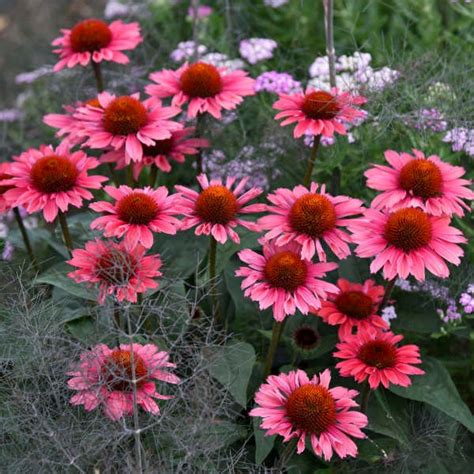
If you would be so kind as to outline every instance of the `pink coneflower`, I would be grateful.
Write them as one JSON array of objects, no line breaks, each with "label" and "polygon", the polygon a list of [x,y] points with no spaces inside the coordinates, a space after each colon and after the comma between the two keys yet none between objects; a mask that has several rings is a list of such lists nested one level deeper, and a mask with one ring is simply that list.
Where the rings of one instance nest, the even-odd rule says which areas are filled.
[{"label": "pink coneflower", "polygon": [[[186,155],[194,155],[198,154],[200,149],[210,146],[208,140],[201,138],[189,138],[195,131],[195,127],[190,127],[182,130],[172,131],[170,138],[155,141],[155,146],[143,146],[143,157],[141,161],[132,163],[134,180],[137,180],[140,173],[144,167],[154,165],[163,172],[168,173],[172,170],[171,161],[184,164]],[[127,166],[123,151],[114,151],[102,155],[100,160],[104,162],[111,162],[116,164],[117,169],[121,169]]]},{"label": "pink coneflower", "polygon": [[128,50],[133,50],[143,39],[140,33],[140,26],[136,22],[125,24],[120,19],[109,24],[97,19],[88,19],[78,23],[71,29],[61,29],[62,36],[55,39],[51,45],[59,47],[53,52],[59,54],[61,59],[54,67],[54,71],[59,71],[66,67],[71,68],[77,65],[86,66],[92,61],[97,64],[105,60],[127,65],[129,58],[121,51]]},{"label": "pink coneflower", "polygon": [[133,161],[140,161],[143,156],[144,147],[155,145],[156,140],[169,139],[173,131],[183,128],[181,124],[167,119],[176,116],[181,110],[176,107],[162,107],[161,102],[154,99],[148,99],[140,102],[138,93],[130,96],[117,96],[104,92],[98,95],[99,107],[89,104],[80,108],[73,117],[81,121],[79,134],[88,138],[84,145],[91,148],[100,149],[111,147],[115,150],[123,149],[125,160],[127,164]]},{"label": "pink coneflower", "polygon": [[85,137],[80,135],[79,132],[81,130],[82,122],[73,116],[79,108],[88,105],[95,107],[101,107],[98,99],[95,97],[84,102],[77,102],[73,105],[67,105],[63,106],[65,114],[48,114],[43,117],[43,123],[59,130],[55,133],[57,137],[67,141],[73,145],[77,145],[84,141]]},{"label": "pink coneflower", "polygon": [[398,348],[396,344],[403,339],[403,335],[396,335],[389,331],[385,332],[372,328],[360,330],[357,334],[348,336],[344,341],[337,344],[338,351],[333,354],[334,357],[347,360],[337,363],[336,367],[340,372],[341,376],[347,377],[351,376],[360,383],[367,379],[371,388],[376,389],[381,383],[386,388],[391,384],[399,385],[406,387],[410,385],[411,381],[408,375],[424,375],[424,371],[412,365],[421,363],[418,345],[406,345]]},{"label": "pink coneflower", "polygon": [[11,185],[2,184],[2,181],[6,180],[11,178],[10,169],[10,163],[4,162],[0,164],[0,213],[3,213],[9,210],[11,206],[10,206],[8,202],[4,197],[4,195],[8,190],[13,189]]},{"label": "pink coneflower", "polygon": [[276,120],[284,118],[281,126],[297,123],[294,132],[294,137],[298,138],[306,134],[311,135],[319,135],[330,137],[336,132],[343,135],[347,134],[345,124],[355,123],[359,119],[365,118],[366,113],[354,107],[365,103],[366,99],[361,96],[356,96],[346,92],[341,92],[335,87],[330,92],[308,88],[305,93],[285,94],[279,94],[279,100],[273,104],[273,108],[281,111],[275,116]]},{"label": "pink coneflower", "polygon": [[94,197],[88,189],[101,189],[101,183],[109,178],[102,176],[88,176],[87,171],[95,168],[100,164],[97,160],[89,157],[82,151],[70,152],[70,143],[61,143],[55,150],[52,146],[41,145],[39,149],[30,149],[24,152],[12,162],[9,168],[10,179],[3,181],[2,185],[12,186],[12,189],[5,192],[4,197],[11,206],[23,206],[29,214],[42,211],[46,221],[51,222],[55,219],[59,211],[66,212],[70,205],[80,208],[85,200],[89,200]]},{"label": "pink coneflower", "polygon": [[344,340],[348,336],[352,334],[353,327],[357,327],[357,331],[372,327],[376,327],[388,330],[389,326],[377,313],[385,292],[384,287],[375,285],[374,280],[368,279],[362,284],[352,283],[342,278],[337,281],[337,285],[340,290],[339,294],[335,295],[329,295],[328,299],[323,301],[321,307],[316,313],[327,323],[331,325],[339,325],[338,335],[340,340]]},{"label": "pink coneflower", "polygon": [[133,248],[140,243],[144,248],[149,249],[153,244],[153,233],[163,233],[175,235],[180,222],[174,215],[180,214],[180,209],[177,205],[177,195],[168,196],[168,189],[164,185],[156,189],[146,187],[142,189],[133,189],[124,185],[117,187],[105,186],[106,193],[117,201],[113,204],[106,201],[92,203],[89,207],[95,211],[105,213],[105,215],[94,220],[91,224],[91,228],[104,230],[104,237],[120,237],[125,236],[125,240],[129,248]]},{"label": "pink coneflower", "polygon": [[269,194],[267,198],[274,205],[266,207],[270,214],[260,218],[258,222],[264,230],[269,230],[265,237],[269,239],[274,239],[279,246],[291,241],[295,241],[301,244],[301,254],[303,258],[311,260],[316,252],[320,261],[326,261],[326,254],[321,244],[323,240],[340,260],[346,257],[351,253],[348,244],[351,240],[349,234],[340,229],[351,221],[347,217],[359,214],[363,211],[362,201],[345,196],[332,196],[326,192],[325,185],[322,185],[319,193],[317,193],[319,185],[312,182],[309,190],[300,184],[293,189],[278,188],[273,194]]},{"label": "pink coneflower", "polygon": [[175,186],[181,197],[180,205],[185,218],[182,222],[181,230],[186,230],[196,226],[195,235],[212,235],[218,242],[224,244],[229,237],[236,243],[241,243],[238,234],[233,230],[238,224],[250,230],[258,232],[260,228],[256,223],[240,219],[239,215],[265,211],[264,204],[257,204],[245,205],[250,201],[262,193],[261,189],[253,187],[242,194],[244,188],[248,180],[247,178],[242,179],[233,190],[232,188],[236,179],[228,176],[224,185],[220,179],[213,179],[209,181],[206,175],[202,174],[196,177],[202,189],[200,193],[180,185]]},{"label": "pink coneflower", "polygon": [[102,343],[98,345],[80,355],[80,361],[75,369],[67,374],[73,377],[68,380],[68,387],[79,392],[70,399],[71,405],[83,405],[86,411],[91,411],[101,405],[106,416],[113,420],[117,420],[125,416],[133,414],[134,386],[136,386],[135,397],[137,405],[141,406],[145,411],[158,416],[161,410],[154,399],[167,400],[174,397],[160,394],[157,390],[156,381],[178,384],[181,380],[175,375],[166,370],[177,366],[170,362],[168,352],[162,351],[154,344],[140,344],[134,343],[121,345],[112,349]]},{"label": "pink coneflower", "polygon": [[297,437],[297,454],[304,452],[307,435],[316,456],[322,456],[327,462],[331,459],[334,451],[341,458],[357,456],[358,450],[356,445],[349,436],[357,438],[366,438],[361,429],[367,426],[368,422],[366,415],[350,409],[359,405],[353,400],[359,393],[355,390],[349,390],[341,386],[329,388],[331,377],[329,369],[309,379],[305,372],[298,369],[287,374],[282,373],[277,376],[272,375],[268,377],[266,383],[261,385],[255,396],[255,401],[258,406],[250,411],[249,415],[262,418],[261,428],[267,431],[266,435],[281,435],[284,443]]},{"label": "pink coneflower", "polygon": [[207,112],[217,119],[221,119],[221,109],[232,110],[243,101],[243,97],[255,94],[253,78],[248,77],[246,72],[239,70],[229,71],[223,67],[218,67],[202,62],[198,62],[190,65],[185,64],[175,71],[166,69],[151,74],[150,79],[157,84],[147,85],[145,89],[149,95],[159,98],[173,97],[171,105],[180,107],[188,103],[187,115],[191,118]]},{"label": "pink coneflower", "polygon": [[460,258],[464,252],[457,244],[466,242],[462,232],[450,225],[450,218],[430,216],[419,208],[404,208],[390,213],[383,213],[374,209],[368,209],[362,218],[352,220],[348,226],[352,233],[352,241],[357,244],[356,253],[361,258],[375,257],[370,266],[371,273],[375,273],[383,267],[384,278],[390,280],[398,276],[405,280],[410,273],[418,280],[425,280],[425,268],[435,275],[444,278],[449,277],[449,270],[444,260],[456,265],[460,265]]},{"label": "pink coneflower", "polygon": [[426,156],[420,151],[413,148],[413,155],[406,153],[400,153],[390,150],[385,151],[385,157],[390,166],[375,165],[364,174],[368,178],[366,186],[383,192],[374,198],[372,207],[380,209],[396,210],[405,207],[417,207],[430,214],[437,216],[454,214],[460,216],[464,216],[464,209],[471,209],[463,200],[474,200],[474,192],[468,187],[472,181],[460,178],[465,174],[464,168],[445,163],[436,155]]},{"label": "pink coneflower", "polygon": [[242,250],[238,253],[239,259],[249,265],[241,267],[235,272],[236,276],[245,277],[241,285],[245,296],[259,303],[260,311],[272,306],[274,319],[279,322],[284,320],[286,316],[295,314],[297,308],[300,312],[307,315],[311,308],[319,309],[321,305],[321,298],[326,299],[329,293],[338,293],[339,289],[334,285],[323,280],[327,272],[337,268],[337,263],[315,263],[302,259],[300,255],[300,245],[293,241],[281,247],[272,242],[261,239],[263,246],[263,256],[249,249]]},{"label": "pink coneflower", "polygon": [[148,289],[158,288],[158,283],[153,279],[162,275],[159,270],[162,263],[159,255],[145,256],[145,249],[139,244],[131,250],[124,242],[103,241],[97,239],[85,243],[85,249],[76,249],[72,251],[72,258],[67,262],[79,269],[67,274],[78,283],[99,284],[99,303],[104,304],[107,295],[114,295],[119,302],[123,301],[136,302],[138,293],[144,293]]}]

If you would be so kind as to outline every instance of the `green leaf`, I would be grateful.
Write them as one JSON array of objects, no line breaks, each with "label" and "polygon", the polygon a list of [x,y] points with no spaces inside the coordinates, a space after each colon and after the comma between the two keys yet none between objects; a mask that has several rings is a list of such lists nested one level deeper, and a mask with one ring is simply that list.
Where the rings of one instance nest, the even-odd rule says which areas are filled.
[{"label": "green leaf", "polygon": [[72,336],[86,344],[88,344],[96,342],[97,336],[97,328],[93,321],[90,317],[82,317],[82,318],[71,321],[66,324],[67,328]]},{"label": "green leaf", "polygon": [[253,417],[253,426],[256,448],[255,457],[255,461],[258,465],[262,463],[266,458],[271,451],[275,443],[276,435],[269,436],[265,436],[265,431],[260,428],[261,419],[257,417]]},{"label": "green leaf", "polygon": [[366,260],[359,259],[352,255],[350,255],[344,259],[339,261],[338,272],[340,278],[344,278],[352,282],[357,282],[362,283],[365,279],[369,277],[369,270],[368,265]]},{"label": "green leaf", "polygon": [[74,269],[65,263],[58,263],[36,278],[36,283],[43,283],[52,285],[52,286],[60,288],[68,293],[80,298],[92,301],[97,301],[97,290],[88,288],[85,284],[78,284],[66,275]]},{"label": "green leaf", "polygon": [[433,358],[425,357],[422,369],[426,372],[424,376],[413,376],[411,385],[405,388],[397,386],[391,385],[390,390],[394,393],[402,397],[426,403],[436,408],[459,422],[472,432],[474,432],[474,418],[469,409],[461,398],[446,368],[437,360]]},{"label": "green leaf", "polygon": [[247,404],[247,388],[256,358],[253,346],[247,343],[242,342],[238,342],[221,347],[204,348],[204,356],[208,363],[208,370],[211,376],[220,382],[223,386],[227,388],[234,398],[241,406],[245,408]]}]

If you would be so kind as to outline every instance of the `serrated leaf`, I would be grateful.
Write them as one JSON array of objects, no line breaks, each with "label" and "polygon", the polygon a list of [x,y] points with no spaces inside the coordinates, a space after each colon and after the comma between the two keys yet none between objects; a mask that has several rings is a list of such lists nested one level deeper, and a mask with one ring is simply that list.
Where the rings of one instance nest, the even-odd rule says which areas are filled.
[{"label": "serrated leaf", "polygon": [[469,409],[461,398],[446,368],[437,360],[433,358],[425,357],[422,368],[426,371],[425,375],[412,377],[412,384],[408,387],[404,388],[399,386],[391,385],[390,390],[399,396],[426,403],[436,408],[459,422],[472,432],[474,432],[474,418]]},{"label": "serrated leaf", "polygon": [[223,386],[227,388],[233,397],[241,406],[245,408],[247,404],[247,388],[256,358],[253,346],[247,343],[242,342],[238,342],[221,347],[213,347],[204,349],[204,356],[208,364],[207,368],[211,376],[220,382]]}]

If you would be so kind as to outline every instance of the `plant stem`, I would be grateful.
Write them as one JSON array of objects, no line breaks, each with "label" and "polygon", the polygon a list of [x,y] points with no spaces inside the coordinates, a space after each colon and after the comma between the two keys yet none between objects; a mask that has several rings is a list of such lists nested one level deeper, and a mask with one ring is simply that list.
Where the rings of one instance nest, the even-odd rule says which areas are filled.
[{"label": "plant stem", "polygon": [[221,318],[218,297],[216,290],[216,272],[217,250],[217,242],[213,236],[210,236],[209,262],[210,288],[210,292],[212,303],[212,310],[215,322],[219,323]]},{"label": "plant stem", "polygon": [[305,175],[303,180],[303,184],[306,188],[310,186],[313,170],[316,159],[321,137],[322,136],[318,135],[313,137],[313,144],[311,150],[310,158],[309,158]]},{"label": "plant stem", "polygon": [[153,188],[155,185],[158,172],[158,168],[156,165],[152,164],[151,166],[149,180],[149,186]]},{"label": "plant stem", "polygon": [[278,462],[277,462],[275,467],[276,467],[278,472],[282,472],[286,465],[289,460],[294,453],[296,446],[297,442],[297,438],[294,438],[287,442],[285,447],[279,458]]},{"label": "plant stem", "polygon": [[[202,130],[204,126],[204,115],[202,114],[198,114],[196,120],[196,136],[197,138],[201,138]],[[198,176],[203,172],[202,155],[202,148],[198,148],[198,152],[196,155],[196,176]]]},{"label": "plant stem", "polygon": [[112,163],[110,163],[108,164],[112,179],[112,180],[117,187],[121,184],[120,183],[119,180]]},{"label": "plant stem", "polygon": [[199,4],[199,0],[191,0],[192,22],[192,39],[194,43],[194,49],[193,54],[191,59],[193,63],[199,60],[199,58],[198,29],[199,18],[198,17]]},{"label": "plant stem", "polygon": [[368,406],[368,402],[370,397],[371,391],[368,381],[366,380],[363,385],[362,391],[361,394],[361,402],[360,404],[362,413],[366,414]]},{"label": "plant stem", "polygon": [[281,338],[284,328],[286,319],[281,322],[274,321],[272,332],[272,337],[268,351],[264,369],[264,378],[265,380],[270,373],[272,368],[275,353]]},{"label": "plant stem", "polygon": [[128,186],[133,188],[135,184],[135,182],[133,178],[133,173],[132,164],[130,164],[126,167],[125,171],[126,175],[126,181]]},{"label": "plant stem", "polygon": [[100,63],[97,63],[92,60],[91,62],[94,73],[98,93],[100,93],[104,91],[104,84],[102,72]]},{"label": "plant stem", "polygon": [[61,227],[66,247],[71,255],[72,252],[73,246],[73,243],[69,229],[66,218],[66,215],[62,212],[60,211],[58,215],[59,222]]},{"label": "plant stem", "polygon": [[379,306],[379,311],[383,309],[387,304],[395,284],[396,279],[394,277],[392,280],[388,280],[385,287],[385,291],[383,299]]},{"label": "plant stem", "polygon": [[137,393],[137,383],[140,381],[136,379],[136,373],[134,360],[133,339],[130,317],[129,307],[127,307],[126,313],[128,334],[129,336],[131,370],[132,380],[131,380],[133,389],[132,391],[133,413],[135,447],[136,459],[139,473],[143,473],[142,450],[140,432],[140,428],[138,416]]},{"label": "plant stem", "polygon": [[37,261],[34,255],[30,240],[22,218],[20,212],[16,206],[13,210],[17,224],[21,232],[25,247],[30,258],[33,268],[37,273],[39,269]]}]

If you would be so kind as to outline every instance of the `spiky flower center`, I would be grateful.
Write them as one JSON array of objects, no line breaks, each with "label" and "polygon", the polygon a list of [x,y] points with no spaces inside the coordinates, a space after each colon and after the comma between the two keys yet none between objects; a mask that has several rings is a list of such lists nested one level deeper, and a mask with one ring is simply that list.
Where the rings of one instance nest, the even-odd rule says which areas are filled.
[{"label": "spiky flower center", "polygon": [[[4,194],[4,193],[10,189],[11,189],[15,187],[12,185],[0,185],[0,195]],[[6,173],[0,173],[0,182],[3,180],[11,179],[12,177],[12,176]]]},{"label": "spiky flower center", "polygon": [[280,288],[290,292],[294,291],[299,287],[305,283],[307,274],[307,266],[306,262],[302,260],[300,256],[291,251],[281,251],[270,257],[266,263],[264,270],[265,277],[273,287]]},{"label": "spiky flower center", "polygon": [[107,384],[109,390],[125,391],[129,392],[133,390],[133,380],[135,380],[137,389],[146,382],[148,371],[145,363],[141,356],[134,351],[132,364],[132,355],[130,350],[116,349],[108,356],[102,369],[102,374]]},{"label": "spiky flower center", "polygon": [[222,81],[221,76],[217,68],[213,65],[199,62],[188,67],[183,73],[180,79],[182,91],[190,97],[197,97],[204,98],[213,97],[220,93],[222,89]]},{"label": "spiky flower center", "polygon": [[195,209],[198,216],[206,222],[214,224],[220,224],[225,225],[235,218],[239,207],[236,197],[229,189],[222,185],[212,185],[201,192],[196,202]]},{"label": "spiky flower center", "polygon": [[392,245],[406,252],[419,249],[425,246],[430,242],[432,235],[432,226],[428,215],[421,210],[416,208],[407,208],[398,210],[390,215],[385,225],[384,234],[386,240]]},{"label": "spiky flower center", "polygon": [[297,328],[294,332],[293,337],[294,342],[297,347],[304,350],[311,350],[315,348],[319,344],[320,338],[319,334],[313,327],[309,326],[302,326]]},{"label": "spiky flower center", "polygon": [[104,129],[114,135],[122,135],[135,134],[148,123],[148,114],[144,105],[138,100],[129,96],[122,96],[114,99],[106,108],[104,114],[103,121]]},{"label": "spiky flower center", "polygon": [[102,107],[97,97],[95,97],[90,99],[85,102],[86,105],[90,105],[90,106],[98,108],[102,108]]},{"label": "spiky flower center", "polygon": [[306,384],[294,390],[288,398],[286,405],[287,414],[294,427],[307,433],[319,435],[325,431],[336,422],[336,408],[335,401],[329,390],[320,385]]},{"label": "spiky flower center", "polygon": [[70,35],[70,41],[72,50],[77,53],[98,51],[103,48],[108,46],[112,40],[112,33],[107,24],[101,20],[93,19],[89,19],[78,23],[72,29]]},{"label": "spiky flower center", "polygon": [[172,150],[174,145],[174,141],[173,137],[169,137],[171,138],[160,140],[156,140],[155,145],[149,146],[144,146],[144,156],[148,156],[155,157],[159,155],[163,155],[165,156],[169,154]]},{"label": "spiky flower center", "polygon": [[442,174],[437,165],[426,159],[415,159],[404,165],[400,172],[399,182],[401,187],[407,191],[411,191],[415,196],[426,199],[441,195],[442,190]]},{"label": "spiky flower center", "polygon": [[322,91],[313,91],[305,96],[302,106],[302,110],[306,116],[316,120],[329,120],[334,118],[339,114],[341,107],[336,97],[328,92]]},{"label": "spiky flower center", "polygon": [[118,286],[126,285],[135,274],[137,267],[137,262],[133,256],[121,250],[112,248],[99,257],[96,263],[96,276],[105,283]]},{"label": "spiky flower center", "polygon": [[381,369],[393,367],[395,366],[397,353],[394,345],[386,341],[378,340],[373,340],[362,345],[359,349],[356,357],[369,366]]},{"label": "spiky flower center", "polygon": [[373,308],[373,301],[368,295],[361,291],[347,291],[339,294],[335,301],[335,305],[340,312],[356,320],[363,320],[372,314]]},{"label": "spiky flower center", "polygon": [[158,206],[155,200],[150,196],[140,191],[134,191],[134,192],[120,199],[117,205],[117,211],[120,219],[130,224],[146,225],[156,218],[158,211]]},{"label": "spiky flower center", "polygon": [[75,185],[79,172],[74,163],[70,161],[67,157],[55,155],[49,155],[38,159],[32,166],[30,174],[33,185],[38,191],[49,194],[70,191]]},{"label": "spiky flower center", "polygon": [[321,237],[323,233],[334,228],[336,223],[336,214],[334,206],[328,198],[319,194],[306,194],[296,200],[291,209],[289,215],[289,220],[292,227],[295,231],[302,233],[314,238]]}]

